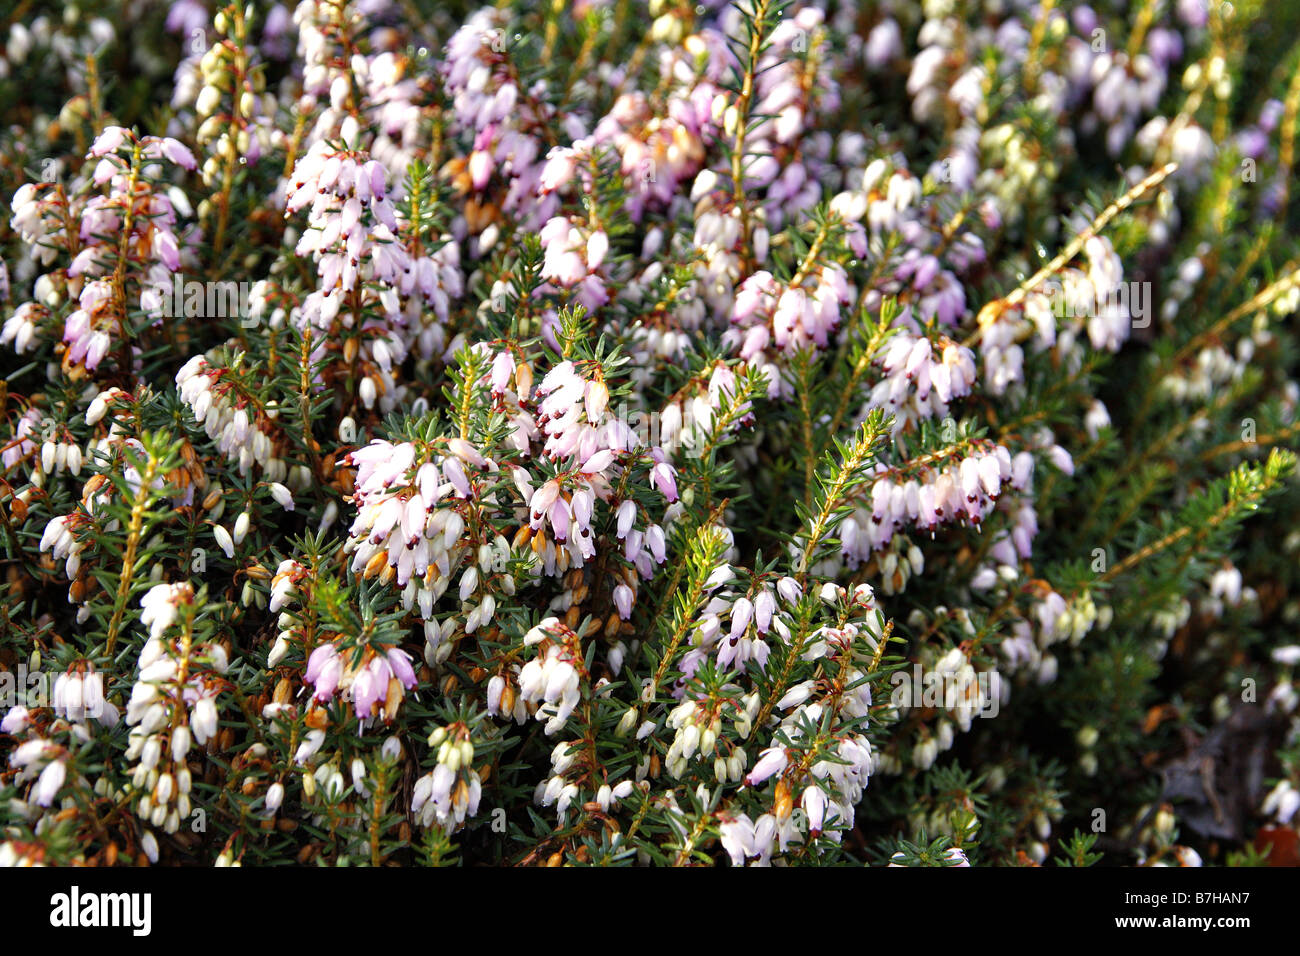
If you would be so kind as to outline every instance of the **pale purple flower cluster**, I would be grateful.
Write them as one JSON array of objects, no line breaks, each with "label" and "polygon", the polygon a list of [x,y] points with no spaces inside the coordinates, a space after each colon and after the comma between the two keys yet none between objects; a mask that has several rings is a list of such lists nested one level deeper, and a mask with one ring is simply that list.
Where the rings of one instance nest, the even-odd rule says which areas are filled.
[{"label": "pale purple flower cluster", "polygon": [[353,499],[358,508],[346,548],[355,554],[351,567],[358,572],[374,573],[390,567],[408,608],[417,605],[426,621],[432,617],[433,604],[446,592],[454,572],[467,560],[478,554],[478,544],[466,536],[465,510],[482,496],[474,487],[497,469],[468,443],[456,438],[444,455],[406,443],[398,445],[378,440],[348,455],[344,462],[357,466],[356,487]]},{"label": "pale purple flower cluster", "polygon": [[[33,250],[33,256],[47,267],[56,261],[63,250],[71,260],[60,276],[70,293],[77,296],[79,307],[66,317],[62,340],[68,345],[65,360],[94,370],[109,352],[127,320],[125,292],[105,277],[118,268],[119,259],[125,257],[145,284],[170,285],[170,274],[180,269],[182,240],[176,233],[177,215],[172,200],[157,181],[162,171],[160,160],[191,171],[196,163],[188,148],[171,137],[139,137],[119,126],[105,128],[93,144],[87,158],[98,160],[88,184],[107,191],[86,197],[49,184],[26,184],[13,196],[11,223]],[[46,305],[57,304],[60,296],[51,274],[36,280],[36,291],[41,303],[24,303],[6,324],[3,336],[21,352],[33,344],[37,322],[44,317]],[[78,232],[69,235],[68,225],[76,223]]]},{"label": "pale purple flower cluster", "polygon": [[[463,293],[458,246],[447,241],[431,252],[408,246],[400,239],[404,226],[387,194],[387,176],[384,166],[361,150],[337,148],[320,140],[295,164],[286,205],[286,214],[308,209],[308,222],[295,251],[315,260],[319,283],[290,318],[300,328],[316,329],[313,356],[318,361],[329,355],[330,335],[341,329],[363,332],[357,362],[363,374],[356,389],[364,408],[395,408],[405,390],[398,380],[398,370],[414,345],[424,357],[441,357],[448,344],[443,327],[452,301]],[[343,141],[357,138],[355,120],[344,120]]]},{"label": "pale purple flower cluster", "polygon": [[[723,94],[722,80],[734,60],[721,33],[706,27],[681,48],[665,48],[659,53],[661,73],[667,80],[663,106],[658,108],[645,93],[635,89],[621,94],[607,114],[596,123],[590,138],[593,146],[610,146],[617,152],[628,193],[626,211],[632,221],[642,220],[648,207],[665,208],[677,198],[702,166],[706,149],[717,137],[719,126],[715,105]],[[563,146],[551,151],[550,156],[565,156]],[[549,177],[544,173],[542,189],[548,188]]]},{"label": "pale purple flower cluster", "polygon": [[909,331],[905,326],[910,316],[905,312],[895,324],[902,327],[889,338],[877,354],[876,361],[884,375],[871,391],[866,407],[883,409],[893,416],[895,433],[900,432],[921,420],[947,418],[951,401],[969,394],[977,376],[974,357],[969,349],[953,341],[942,339],[935,343],[925,335]]},{"label": "pale purple flower cluster", "polygon": [[396,716],[394,708],[404,698],[404,692],[413,689],[418,683],[410,656],[398,647],[390,647],[385,650],[367,649],[361,656],[364,662],[357,666],[355,652],[332,643],[325,643],[317,647],[308,657],[304,678],[314,689],[313,698],[324,704],[339,694],[351,699],[355,714],[364,728],[373,718],[390,721]]},{"label": "pale purple flower cluster", "polygon": [[789,284],[780,282],[768,271],[759,271],[745,279],[736,293],[731,316],[732,327],[724,336],[723,343],[734,349],[741,359],[767,374],[769,396],[791,398],[793,385],[783,371],[783,360],[804,349],[827,349],[841,318],[841,310],[851,300],[845,272],[838,264],[829,263]]},{"label": "pale purple flower cluster", "polygon": [[609,246],[608,235],[600,228],[586,228],[568,217],[558,216],[548,221],[541,231],[540,236],[545,253],[541,274],[548,281],[566,289],[576,288],[575,299],[589,310],[594,310],[606,303],[609,298],[601,272]]},{"label": "pale purple flower cluster", "polygon": [[[817,137],[807,135],[820,113],[833,113],[839,105],[839,87],[833,70],[824,10],[812,5],[800,7],[779,22],[767,38],[755,72],[755,91],[749,114],[756,119],[745,137],[743,186],[747,189],[763,189],[765,221],[769,230],[777,230],[800,213],[806,213],[820,201],[822,189]],[[720,25],[728,35],[739,36],[740,9],[732,5],[720,16]],[[806,154],[802,160],[795,160],[796,146]]]},{"label": "pale purple flower cluster", "polygon": [[[909,170],[902,155],[874,159],[863,168],[860,181],[831,197],[830,207],[846,224],[849,247],[858,258],[890,261],[891,267],[863,296],[864,306],[873,311],[878,310],[883,296],[894,296],[906,304],[919,321],[935,317],[945,326],[956,326],[966,313],[966,296],[960,277],[985,261],[982,240],[968,227],[948,236],[934,225],[939,209],[936,198],[925,198],[921,179]],[[959,193],[969,190],[972,179],[954,168],[952,159],[938,161],[935,174],[945,188]],[[901,238],[901,252],[891,257],[885,244],[895,237]],[[980,215],[989,217],[993,213],[983,203]]]},{"label": "pale purple flower cluster", "polygon": [[[490,191],[499,196],[500,209],[518,217],[524,228],[536,230],[552,217],[558,205],[558,197],[539,194],[547,148],[542,130],[553,123],[553,113],[539,90],[522,89],[509,54],[504,12],[486,6],[471,16],[449,41],[443,70],[458,128],[473,133],[473,148],[466,162],[472,193],[484,195],[495,182],[501,188]],[[487,226],[465,221],[469,234],[482,234]],[[491,247],[492,243],[481,238],[480,245]]]}]

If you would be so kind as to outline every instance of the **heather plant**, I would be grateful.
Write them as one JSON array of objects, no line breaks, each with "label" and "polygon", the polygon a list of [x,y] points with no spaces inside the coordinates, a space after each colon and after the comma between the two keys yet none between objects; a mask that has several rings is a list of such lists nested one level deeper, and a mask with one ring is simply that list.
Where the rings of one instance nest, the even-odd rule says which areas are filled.
[{"label": "heather plant", "polygon": [[0,539],[0,863],[207,865],[1173,865],[1285,863],[1300,800],[1296,438],[1300,250],[1292,191],[1300,97],[1300,11],[1287,2],[944,0],[505,3],[487,6],[381,0],[105,2],[23,3],[0,17],[0,193],[8,204],[0,231]]}]

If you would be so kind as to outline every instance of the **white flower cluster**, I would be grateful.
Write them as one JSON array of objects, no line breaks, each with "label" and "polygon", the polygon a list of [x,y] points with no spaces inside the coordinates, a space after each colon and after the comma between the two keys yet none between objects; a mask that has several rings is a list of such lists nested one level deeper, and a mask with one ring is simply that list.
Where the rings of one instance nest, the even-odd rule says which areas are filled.
[{"label": "white flower cluster", "polygon": [[140,818],[172,834],[194,809],[191,795],[194,777],[187,760],[194,743],[202,747],[217,735],[219,720],[217,701],[227,667],[227,652],[216,642],[191,648],[186,638],[169,638],[167,632],[173,628],[186,605],[193,604],[194,592],[189,583],[155,585],[142,597],[142,621],[151,631],[139,657],[137,678],[127,707],[126,721],[131,727],[125,758],[132,761],[130,791],[135,811]]},{"label": "white flower cluster", "polygon": [[418,779],[413,788],[411,810],[426,828],[436,824],[450,831],[478,813],[482,790],[480,777],[473,767],[474,748],[465,727],[438,727],[431,734],[428,741],[430,747],[436,749],[437,767]]},{"label": "white flower cluster", "polygon": [[556,618],[551,617],[543,620],[525,636],[525,646],[538,646],[538,652],[519,671],[519,699],[525,705],[536,705],[534,717],[545,722],[545,731],[549,736],[561,729],[580,701],[580,684],[582,661],[576,635]]},{"label": "white flower cluster", "polygon": [[1005,487],[1027,491],[1033,472],[1033,456],[1027,452],[1018,453],[1014,459],[1004,446],[982,446],[975,444],[966,455],[958,455],[918,471],[915,477],[905,477],[882,462],[874,467],[878,476],[870,487],[870,502],[863,501],[839,526],[839,536],[844,556],[854,563],[867,561],[873,553],[887,546],[894,536],[907,528],[932,534],[942,525],[957,522],[979,526],[995,508]]},{"label": "white flower cluster", "polygon": [[274,436],[274,422],[277,412],[275,408],[260,408],[241,395],[232,382],[225,378],[226,369],[212,366],[204,356],[194,356],[177,372],[176,381],[180,396],[190,407],[195,419],[227,458],[238,463],[241,474],[249,474],[256,464],[268,481],[281,482],[288,474],[287,463],[277,453],[277,442]]},{"label": "white flower cluster", "polygon": [[1024,350],[1020,342],[1029,339],[1036,352],[1056,348],[1064,353],[1077,352],[1076,341],[1084,327],[1093,348],[1116,352],[1131,333],[1130,288],[1124,285],[1122,264],[1108,238],[1093,236],[1086,241],[1083,248],[1090,265],[1086,271],[1067,267],[1029,292],[1020,306],[1006,309],[980,330],[980,350],[987,388],[994,395],[1003,395],[1011,385],[1023,382]]}]

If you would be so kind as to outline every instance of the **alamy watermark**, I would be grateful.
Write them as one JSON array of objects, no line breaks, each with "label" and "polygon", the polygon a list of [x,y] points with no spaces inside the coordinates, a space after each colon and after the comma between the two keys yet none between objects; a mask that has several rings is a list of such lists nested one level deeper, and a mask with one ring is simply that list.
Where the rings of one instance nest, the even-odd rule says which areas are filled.
[{"label": "alamy watermark", "polygon": [[174,273],[170,285],[155,286],[146,290],[142,297],[141,305],[149,314],[164,318],[178,317],[191,318],[238,318],[242,327],[253,328],[259,324],[259,318],[249,316],[249,303],[253,284],[247,281],[222,280],[202,281],[187,278],[181,273]]},{"label": "alamy watermark", "polygon": [[947,710],[963,716],[994,718],[1000,711],[1001,691],[1001,675],[994,671],[976,672],[968,667],[953,671],[923,668],[918,662],[910,671],[900,669],[891,675],[891,704],[896,710],[930,708]]},{"label": "alamy watermark", "polygon": [[53,682],[56,676],[45,671],[39,670],[30,671],[25,664],[20,663],[15,670],[0,670],[0,711],[6,711],[16,706],[22,706],[30,708],[51,706]]},{"label": "alamy watermark", "polygon": [[151,916],[152,898],[149,892],[81,892],[79,885],[73,885],[68,893],[57,893],[51,896],[49,925],[56,928],[128,928],[136,938],[150,935],[152,923]]},{"label": "alamy watermark", "polygon": [[[80,673],[76,671],[56,671],[32,670],[21,662],[14,670],[0,669],[0,717],[19,705],[28,709],[52,707],[74,720],[97,719],[113,712],[107,710],[102,687],[102,675]],[[93,681],[96,691],[92,691],[86,681]]]},{"label": "alamy watermark", "polygon": [[1152,283],[1144,281],[1121,281],[1101,296],[1090,282],[1063,284],[1060,280],[1053,278],[1044,281],[1037,290],[1051,300],[1054,314],[1057,318],[1092,318],[1110,313],[1128,314],[1133,329],[1144,329],[1150,326],[1152,310]]}]

